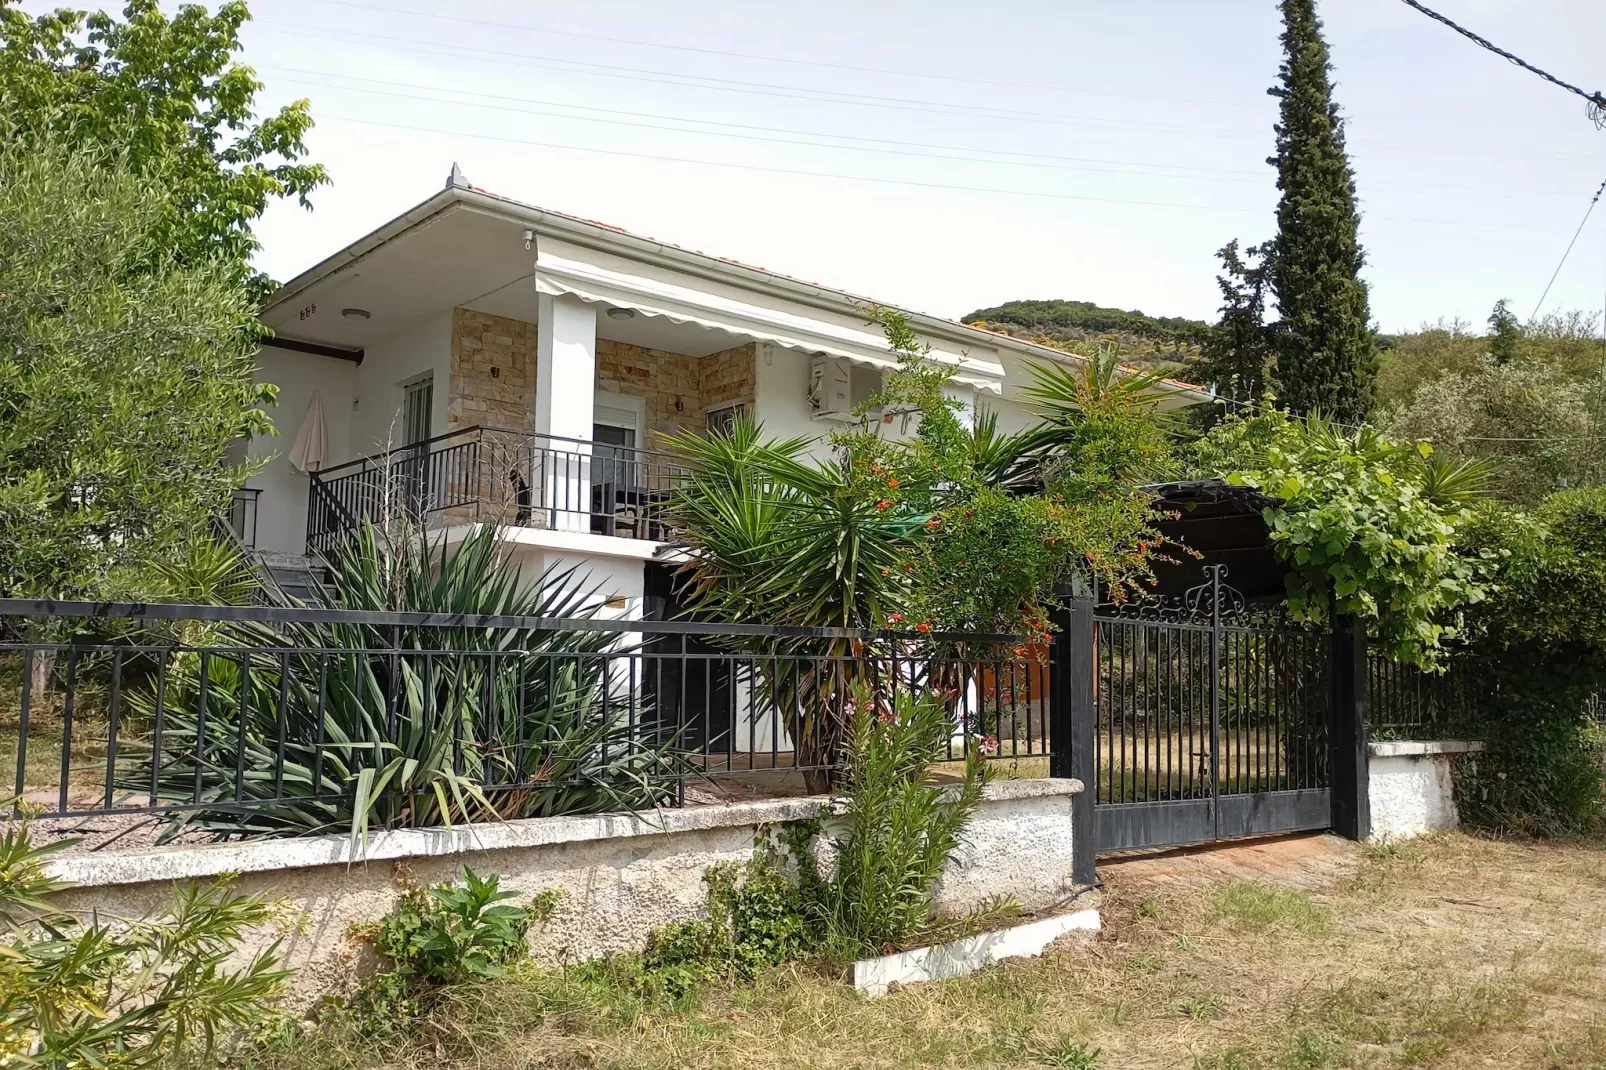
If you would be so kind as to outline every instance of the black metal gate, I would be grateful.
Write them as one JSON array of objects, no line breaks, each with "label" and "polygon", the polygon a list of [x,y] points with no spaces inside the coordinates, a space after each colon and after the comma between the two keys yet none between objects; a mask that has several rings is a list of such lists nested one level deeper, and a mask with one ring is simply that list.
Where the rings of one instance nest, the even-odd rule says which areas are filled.
[{"label": "black metal gate", "polygon": [[1333,704],[1331,635],[1290,625],[1277,608],[1251,606],[1226,583],[1223,565],[1205,568],[1205,582],[1178,598],[1097,605],[1091,613],[1093,746],[1092,766],[1096,850],[1105,851],[1196,843],[1239,837],[1329,828],[1333,822],[1330,732]]}]

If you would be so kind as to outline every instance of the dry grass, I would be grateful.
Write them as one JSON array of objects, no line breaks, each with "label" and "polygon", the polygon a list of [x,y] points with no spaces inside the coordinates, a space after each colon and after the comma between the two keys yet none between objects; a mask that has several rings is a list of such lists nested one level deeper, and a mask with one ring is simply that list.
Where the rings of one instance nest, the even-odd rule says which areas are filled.
[{"label": "dry grass", "polygon": [[697,1008],[645,1008],[603,987],[544,972],[457,996],[420,1042],[373,1044],[328,1035],[294,1046],[281,1065],[303,1070],[326,1066],[712,1068],[1088,1067],[1217,1070],[1318,1070],[1329,1067],[1508,1067],[1584,1070],[1606,1067],[1606,851],[1598,844],[1506,843],[1449,835],[1398,848],[1370,851],[1315,890],[1224,877],[1161,880],[1109,866],[1105,933],[1096,945],[1058,951],[1043,960],[1006,963],[964,980],[908,988],[871,1003],[830,979],[798,971],[775,975],[756,987],[708,995]]}]

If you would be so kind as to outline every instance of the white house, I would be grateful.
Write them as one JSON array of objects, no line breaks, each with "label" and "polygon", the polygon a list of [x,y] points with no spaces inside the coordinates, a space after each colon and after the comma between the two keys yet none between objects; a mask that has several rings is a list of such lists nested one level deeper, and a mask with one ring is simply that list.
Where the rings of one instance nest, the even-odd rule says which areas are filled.
[{"label": "white house", "polygon": [[[715,428],[746,411],[776,435],[822,437],[877,387],[882,372],[895,364],[877,326],[866,322],[864,298],[529,205],[471,187],[455,167],[445,189],[286,283],[265,305],[260,317],[276,334],[259,355],[259,377],[279,386],[278,438],[251,442],[251,455],[271,458],[240,493],[235,520],[268,558],[295,558],[328,545],[363,515],[405,506],[447,530],[479,522],[501,522],[532,569],[556,561],[581,564],[619,617],[637,618],[654,561],[666,549],[657,511],[679,476],[673,459],[655,450],[664,431]],[[909,312],[910,323],[953,370],[953,391],[971,408],[993,409],[1006,432],[1027,424],[1025,362],[1075,360],[1061,352],[929,316]],[[1176,384],[1178,405],[1209,397],[1198,389]]]}]

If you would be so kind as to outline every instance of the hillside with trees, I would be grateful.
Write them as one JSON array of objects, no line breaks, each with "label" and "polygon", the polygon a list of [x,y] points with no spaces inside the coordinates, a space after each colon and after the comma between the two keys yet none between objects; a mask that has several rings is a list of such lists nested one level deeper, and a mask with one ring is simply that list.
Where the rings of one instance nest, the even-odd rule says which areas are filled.
[{"label": "hillside with trees", "polygon": [[1206,322],[1180,317],[1155,317],[1136,310],[1123,310],[1078,300],[1055,299],[1051,300],[1013,300],[991,308],[980,309],[964,317],[962,322],[1038,343],[1092,356],[1097,346],[1115,344],[1125,361],[1132,364],[1194,364],[1212,328]]}]

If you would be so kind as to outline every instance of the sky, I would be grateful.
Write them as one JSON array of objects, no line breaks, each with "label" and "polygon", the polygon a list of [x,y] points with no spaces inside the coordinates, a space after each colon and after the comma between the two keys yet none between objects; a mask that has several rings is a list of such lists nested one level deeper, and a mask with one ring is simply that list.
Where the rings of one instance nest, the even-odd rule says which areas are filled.
[{"label": "sky", "polygon": [[[1274,0],[905,0],[816,0],[812,3],[489,0],[254,0],[241,58],[265,81],[264,109],[305,96],[317,121],[309,156],[328,165],[334,183],[314,194],[314,212],[278,203],[260,220],[261,268],[285,280],[437,191],[455,160],[472,183],[495,193],[949,318],[1013,298],[1072,298],[1162,315],[1216,317],[1216,250],[1234,237],[1251,244],[1273,235],[1276,190],[1270,155],[1281,25]],[[1585,118],[1583,101],[1496,57],[1396,0],[1326,0],[1321,5],[1360,194],[1374,318],[1388,332],[1456,316],[1480,326],[1500,297],[1525,318],[1532,311],[1606,173],[1606,135]],[[1587,91],[1606,87],[1606,5],[1594,0],[1430,0],[1431,6]],[[1600,309],[1606,300],[1606,207],[1591,218],[1544,307]]]}]

